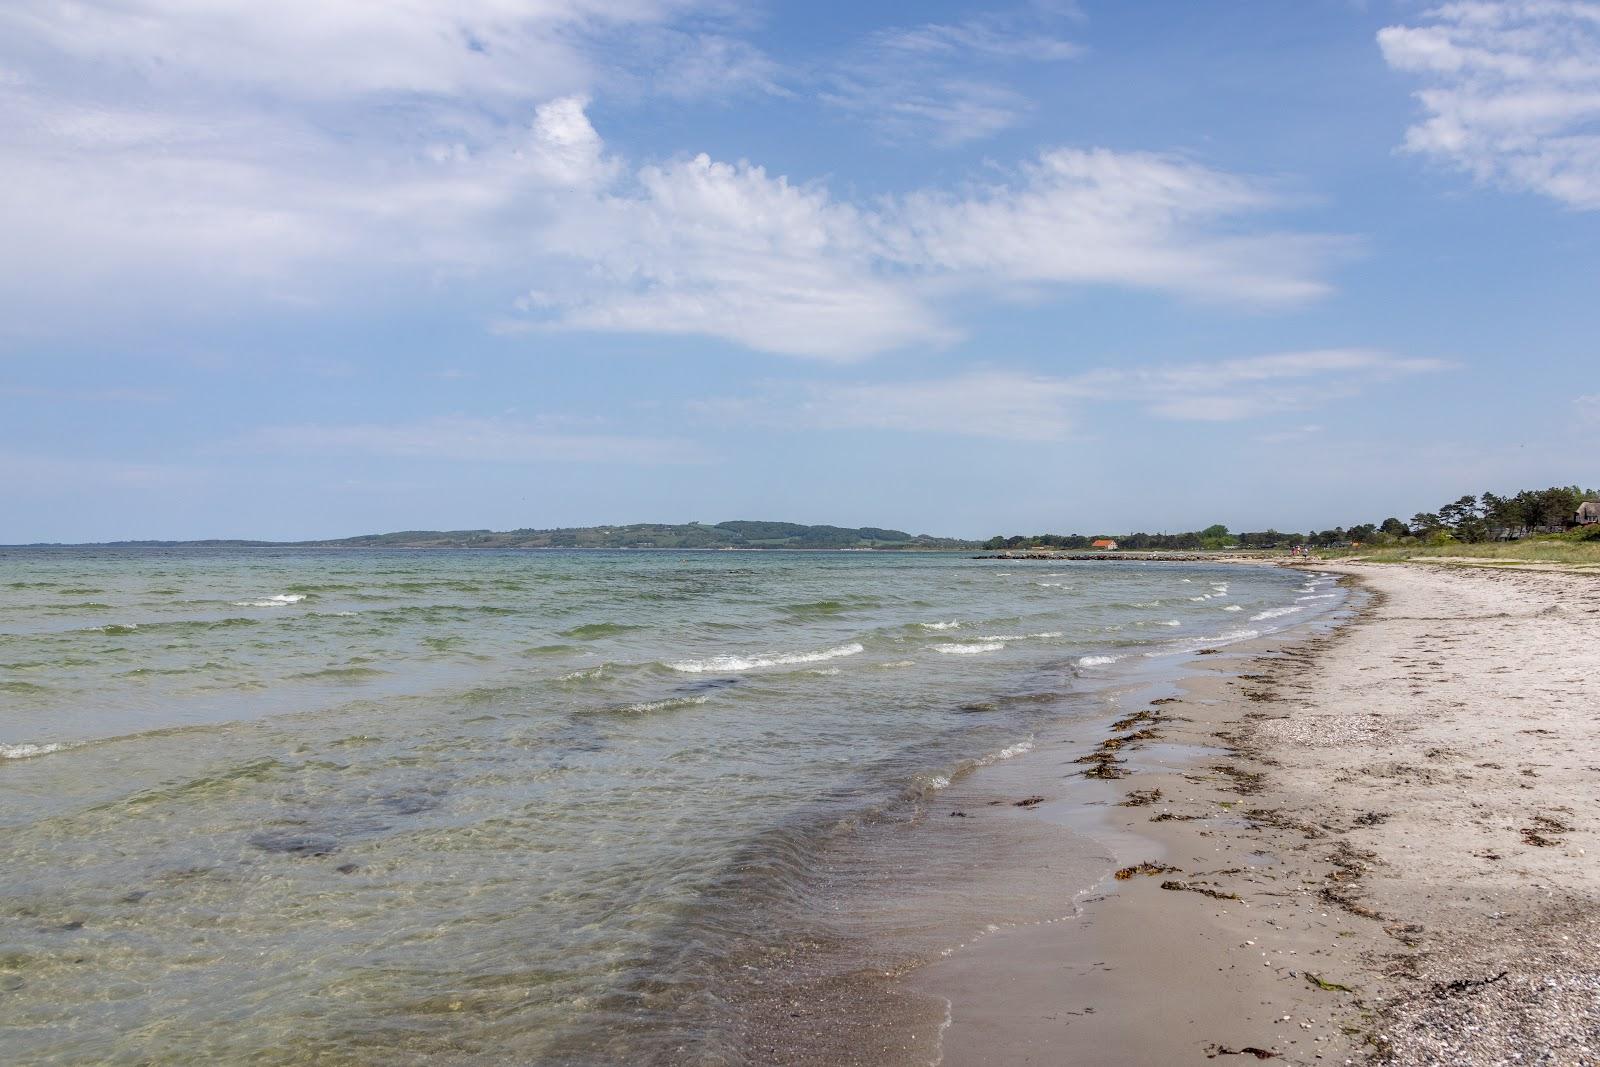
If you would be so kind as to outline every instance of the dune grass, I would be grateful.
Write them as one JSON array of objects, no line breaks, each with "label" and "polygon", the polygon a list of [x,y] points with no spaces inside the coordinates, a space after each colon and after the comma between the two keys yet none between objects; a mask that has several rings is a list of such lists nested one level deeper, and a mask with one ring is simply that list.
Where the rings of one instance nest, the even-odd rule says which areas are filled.
[{"label": "dune grass", "polygon": [[1367,548],[1356,550],[1337,550],[1319,553],[1320,558],[1353,558],[1375,562],[1403,562],[1413,560],[1431,562],[1482,565],[1557,565],[1600,568],[1600,540],[1581,541],[1558,538],[1536,538],[1513,542],[1473,544],[1453,543],[1438,545],[1403,545]]}]

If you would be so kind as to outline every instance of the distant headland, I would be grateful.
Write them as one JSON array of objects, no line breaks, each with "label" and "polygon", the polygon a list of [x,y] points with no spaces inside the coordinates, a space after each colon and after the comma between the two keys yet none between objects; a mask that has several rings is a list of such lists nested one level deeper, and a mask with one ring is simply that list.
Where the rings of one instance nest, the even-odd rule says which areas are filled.
[{"label": "distant headland", "polygon": [[102,547],[278,547],[350,549],[702,549],[753,550],[792,549],[831,550],[960,550],[978,548],[978,542],[872,527],[853,528],[766,521],[730,521],[709,525],[697,522],[682,524],[633,524],[544,529],[431,531],[413,530],[330,539],[295,541],[274,541],[235,539],[118,541],[102,543]]}]

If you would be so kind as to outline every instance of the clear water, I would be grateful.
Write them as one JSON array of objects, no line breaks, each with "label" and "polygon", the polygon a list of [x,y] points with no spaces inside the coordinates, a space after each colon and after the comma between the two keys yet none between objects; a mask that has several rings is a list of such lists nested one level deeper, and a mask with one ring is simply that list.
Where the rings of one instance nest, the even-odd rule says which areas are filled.
[{"label": "clear water", "polygon": [[337,552],[0,550],[0,1044],[9,1063],[737,1062],[738,971],[822,890],[814,868],[826,845],[910,809],[965,770],[1024,751],[1036,730],[1075,712],[1072,695],[1119,670],[1284,627],[1333,606],[1338,591],[1319,579],[1258,567],[978,561],[937,555],[531,552]]}]

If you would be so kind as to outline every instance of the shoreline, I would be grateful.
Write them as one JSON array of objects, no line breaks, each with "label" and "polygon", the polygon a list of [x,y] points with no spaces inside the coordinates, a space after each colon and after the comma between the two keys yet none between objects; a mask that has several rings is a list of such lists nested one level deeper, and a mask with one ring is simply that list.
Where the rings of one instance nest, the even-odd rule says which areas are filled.
[{"label": "shoreline", "polygon": [[[1587,712],[1600,692],[1600,616],[1590,583],[1564,576],[1317,563],[1307,570],[1343,575],[1364,601],[1343,623],[1250,641],[1196,664],[1175,702],[1126,706],[1120,726],[1157,734],[1112,748],[1126,777],[1103,783],[1090,834],[1111,850],[1127,878],[1108,878],[1081,900],[1076,922],[1002,928],[908,977],[908,987],[951,1004],[938,1063],[1134,1064],[1276,1059],[1288,1063],[1485,1064],[1505,1062],[1594,1063],[1600,1051],[1600,950],[1594,949],[1600,878],[1585,858],[1587,812],[1600,788],[1600,770],[1584,752],[1600,751],[1600,724]],[[1061,793],[1060,775],[1081,772],[1082,745],[1058,756],[1038,791]],[[1083,810],[1057,812],[1082,826]],[[1505,701],[1524,703],[1509,722]]]}]

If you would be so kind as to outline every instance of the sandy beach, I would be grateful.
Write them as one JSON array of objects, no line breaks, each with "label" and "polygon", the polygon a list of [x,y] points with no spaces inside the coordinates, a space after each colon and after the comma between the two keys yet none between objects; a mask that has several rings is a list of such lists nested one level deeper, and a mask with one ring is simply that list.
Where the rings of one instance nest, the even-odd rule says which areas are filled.
[{"label": "sandy beach", "polygon": [[1590,857],[1600,785],[1600,587],[1588,576],[1451,567],[1330,565],[1354,590],[1352,615],[1336,628],[1219,650],[1173,699],[1128,692],[1109,700],[1104,738],[1055,746],[1030,767],[1044,800],[1030,810],[998,806],[991,818],[1080,818],[1091,808],[1118,868],[1080,902],[1078,921],[1002,928],[914,975],[914,989],[950,1001],[941,1064],[1170,1064],[1247,1061],[1413,1064],[1591,1064],[1600,1061],[1600,869]]}]

